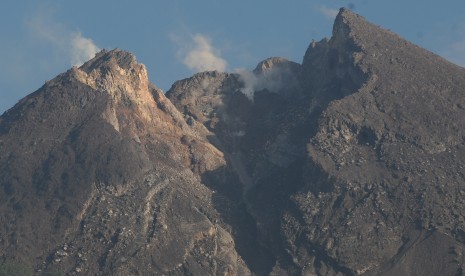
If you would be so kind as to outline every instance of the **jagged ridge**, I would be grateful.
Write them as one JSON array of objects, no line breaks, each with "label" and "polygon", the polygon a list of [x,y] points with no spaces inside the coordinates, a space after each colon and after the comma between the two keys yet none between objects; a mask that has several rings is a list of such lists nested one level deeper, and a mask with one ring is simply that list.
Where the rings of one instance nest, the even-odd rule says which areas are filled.
[{"label": "jagged ridge", "polygon": [[0,117],[0,222],[0,257],[19,261],[44,271],[58,270],[69,273],[128,275],[153,273],[206,275],[215,274],[246,275],[250,274],[385,275],[413,274],[430,275],[454,275],[463,271],[463,203],[465,153],[463,128],[465,71],[371,23],[343,8],[336,18],[331,39],[311,43],[301,65],[279,58],[266,59],[247,75],[205,72],[175,83],[166,96],[148,82],[146,69],[132,54],[119,50],[103,51],[92,60],[55,78]]}]

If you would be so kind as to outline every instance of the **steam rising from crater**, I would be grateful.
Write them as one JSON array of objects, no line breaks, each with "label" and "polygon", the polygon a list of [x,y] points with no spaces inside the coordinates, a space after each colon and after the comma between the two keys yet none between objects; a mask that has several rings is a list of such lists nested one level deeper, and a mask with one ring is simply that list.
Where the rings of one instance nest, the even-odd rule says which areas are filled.
[{"label": "steam rising from crater", "polygon": [[279,93],[285,89],[294,86],[297,81],[296,76],[300,66],[299,64],[289,61],[283,58],[274,57],[265,60],[259,63],[255,69],[251,71],[244,69],[235,69],[236,73],[239,75],[239,79],[243,85],[241,92],[245,95],[253,102],[255,91],[267,90],[270,92]]},{"label": "steam rising from crater", "polygon": [[96,53],[100,51],[100,50],[90,38],[83,37],[81,33],[77,32],[72,36],[70,44],[71,44],[71,61],[73,65],[77,66],[81,65],[88,60],[94,57]]},{"label": "steam rising from crater", "polygon": [[208,37],[200,34],[196,34],[193,38],[190,48],[184,57],[182,61],[189,69],[197,72],[208,71],[217,71],[224,72],[227,67],[227,62],[222,58],[219,50],[212,46],[211,41]]},{"label": "steam rising from crater", "polygon": [[[239,90],[253,102],[255,91],[266,90],[270,92],[280,93],[286,88],[292,87],[296,81],[296,75],[301,65],[283,58],[276,57],[265,60],[259,63],[253,71],[241,68],[233,70],[238,76],[243,87]],[[172,34],[170,35],[172,42],[180,48],[177,54],[178,58],[186,67],[195,72],[212,71],[226,72],[228,64],[227,61],[221,57],[220,51],[212,45],[211,39],[204,35],[197,34],[192,37],[191,41],[187,41],[182,37]],[[202,85],[205,89],[210,86],[209,80],[204,80]]]},{"label": "steam rising from crater", "polygon": [[49,43],[59,52],[69,58],[71,66],[79,66],[88,60],[94,57],[96,53],[100,51],[99,47],[94,43],[92,39],[83,36],[81,32],[77,30],[73,31],[66,26],[53,20],[53,13],[50,11],[38,11],[26,24],[36,37],[37,36],[41,40]]}]

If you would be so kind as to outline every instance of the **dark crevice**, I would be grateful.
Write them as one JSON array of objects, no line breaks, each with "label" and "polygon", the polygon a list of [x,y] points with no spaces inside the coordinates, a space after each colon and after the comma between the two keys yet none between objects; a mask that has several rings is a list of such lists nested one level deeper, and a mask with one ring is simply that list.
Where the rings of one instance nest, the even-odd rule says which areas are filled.
[{"label": "dark crevice", "polygon": [[[238,185],[239,181],[235,175],[224,168],[221,168],[216,171],[204,173],[202,177],[205,184],[217,192],[213,195],[213,202],[215,209],[219,212],[224,223],[232,227],[232,235],[235,242],[236,250],[245,262],[250,270],[257,275],[268,275],[276,261],[275,256],[264,246],[260,242],[261,238],[258,231],[255,220],[250,214],[246,206],[236,191],[239,187],[231,190],[231,186]],[[223,178],[224,185],[218,186],[218,178]]]},{"label": "dark crevice", "polygon": [[326,252],[321,247],[314,244],[309,244],[307,248],[308,248],[314,253],[317,260],[322,262],[326,264],[327,266],[332,268],[336,273],[342,273],[345,275],[349,276],[356,275],[354,271],[347,267],[343,266],[336,260],[330,256],[326,254]]}]

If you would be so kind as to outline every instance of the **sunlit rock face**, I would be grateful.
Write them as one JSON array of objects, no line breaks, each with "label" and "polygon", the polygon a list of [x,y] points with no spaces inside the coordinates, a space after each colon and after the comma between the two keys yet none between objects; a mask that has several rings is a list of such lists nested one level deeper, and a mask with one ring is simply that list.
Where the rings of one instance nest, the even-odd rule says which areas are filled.
[{"label": "sunlit rock face", "polygon": [[252,71],[242,70],[232,73],[209,71],[175,82],[166,95],[149,82],[145,67],[130,53],[120,50],[102,51],[79,68],[75,67],[49,81],[0,117],[0,268],[12,264],[31,268],[37,273],[59,272],[69,275],[446,275],[459,275],[463,272],[465,189],[465,69],[456,66],[343,8],[335,19],[332,38],[310,43],[301,64],[277,57],[265,59]]}]

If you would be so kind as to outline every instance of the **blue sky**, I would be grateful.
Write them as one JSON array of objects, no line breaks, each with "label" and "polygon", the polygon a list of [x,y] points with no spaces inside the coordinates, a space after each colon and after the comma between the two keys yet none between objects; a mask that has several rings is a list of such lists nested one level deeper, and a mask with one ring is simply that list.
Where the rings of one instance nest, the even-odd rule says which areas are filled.
[{"label": "blue sky", "polygon": [[11,107],[21,98],[39,88],[47,80],[92,56],[99,49],[119,48],[130,51],[147,67],[150,80],[157,86],[166,91],[174,81],[188,77],[199,70],[212,69],[234,71],[240,68],[253,69],[258,62],[268,57],[280,56],[300,63],[310,41],[330,37],[334,15],[341,6],[349,7],[372,22],[397,33],[407,39],[460,65],[465,67],[465,0],[423,1],[418,0],[400,1],[358,0],[345,1],[339,0],[285,0],[252,1],[238,0],[234,1],[218,0],[122,1],[118,0],[106,1],[68,1],[2,0],[0,6],[0,114]]}]

